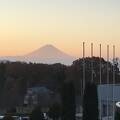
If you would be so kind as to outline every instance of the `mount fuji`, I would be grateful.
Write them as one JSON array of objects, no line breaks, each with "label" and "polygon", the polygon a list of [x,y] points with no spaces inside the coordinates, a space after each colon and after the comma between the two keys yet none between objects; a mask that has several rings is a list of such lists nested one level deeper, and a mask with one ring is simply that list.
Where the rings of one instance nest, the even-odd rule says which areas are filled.
[{"label": "mount fuji", "polygon": [[60,50],[52,45],[46,45],[32,52],[22,56],[14,56],[0,57],[0,60],[3,61],[5,60],[10,61],[19,61],[26,62],[39,63],[50,64],[59,63],[67,65],[71,65],[72,63],[76,58]]}]

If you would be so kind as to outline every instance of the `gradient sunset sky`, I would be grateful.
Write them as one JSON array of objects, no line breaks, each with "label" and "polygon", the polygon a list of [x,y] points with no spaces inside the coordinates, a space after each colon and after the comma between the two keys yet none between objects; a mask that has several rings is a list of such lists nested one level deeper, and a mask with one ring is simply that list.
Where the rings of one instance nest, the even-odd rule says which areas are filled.
[{"label": "gradient sunset sky", "polygon": [[120,56],[120,4],[120,0],[0,0],[0,56],[19,55],[23,55],[32,51],[46,44],[52,44],[71,55],[76,56],[82,56],[82,42],[85,41],[86,43],[86,54],[89,55],[90,53],[90,43],[93,42],[96,56],[99,52],[99,44],[101,43],[103,46],[103,51],[104,57],[106,54],[106,45],[109,44],[111,49],[113,44],[116,45],[116,53],[119,58]]}]

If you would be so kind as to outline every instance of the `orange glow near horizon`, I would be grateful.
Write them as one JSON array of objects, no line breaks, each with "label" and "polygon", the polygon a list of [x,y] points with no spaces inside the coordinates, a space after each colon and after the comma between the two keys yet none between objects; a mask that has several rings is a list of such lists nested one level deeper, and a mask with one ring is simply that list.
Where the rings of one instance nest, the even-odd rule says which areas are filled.
[{"label": "orange glow near horizon", "polygon": [[51,44],[63,51],[73,56],[82,57],[82,44],[84,40],[86,44],[86,56],[90,56],[90,45],[92,41],[94,44],[94,55],[99,57],[99,45],[101,42],[103,50],[102,51],[103,57],[106,57],[106,47],[108,43],[110,46],[110,54],[112,58],[112,46],[115,45],[116,47],[116,56],[120,58],[120,33],[119,35],[120,27],[120,1],[116,0],[112,1],[113,0],[102,0],[98,1],[92,0],[91,1],[87,0],[82,1],[80,0],[59,0],[61,1],[51,0],[52,1],[46,0],[42,1],[36,0],[22,0],[18,1],[14,0],[4,0],[0,2],[0,56],[6,56],[23,55],[35,50],[47,44]]},{"label": "orange glow near horizon", "polygon": [[[33,40],[26,42],[28,41],[23,42],[25,41],[18,41],[14,40],[16,41],[7,41],[1,42],[0,52],[0,56],[15,56],[24,55],[29,53],[47,44],[52,44],[52,45],[66,53],[67,53],[72,56],[75,56],[77,58],[82,57],[82,47],[83,41],[78,41],[74,43],[73,42],[74,40],[62,42],[60,41],[56,42],[58,41],[39,41],[41,40],[35,41],[31,41]],[[119,57],[120,56],[119,49],[119,42],[117,45],[117,42],[113,42],[113,43],[109,41],[107,41],[103,43],[102,44],[101,41],[85,41],[85,51],[86,57],[89,56],[91,56],[90,49],[91,51],[91,42],[93,43],[94,47],[94,56],[99,56],[99,46],[100,42],[102,45],[102,57],[106,58],[107,50],[107,45],[110,45],[110,58],[112,58],[113,46],[114,44],[116,47],[116,57]]]}]

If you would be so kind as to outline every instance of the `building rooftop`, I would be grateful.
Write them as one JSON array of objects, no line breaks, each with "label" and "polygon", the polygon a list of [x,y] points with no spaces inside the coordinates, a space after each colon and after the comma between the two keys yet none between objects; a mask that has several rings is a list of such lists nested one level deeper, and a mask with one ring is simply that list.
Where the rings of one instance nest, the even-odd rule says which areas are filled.
[{"label": "building rooftop", "polygon": [[28,91],[32,91],[34,93],[51,93],[53,91],[51,91],[45,87],[41,86],[43,87],[36,87],[28,88]]}]

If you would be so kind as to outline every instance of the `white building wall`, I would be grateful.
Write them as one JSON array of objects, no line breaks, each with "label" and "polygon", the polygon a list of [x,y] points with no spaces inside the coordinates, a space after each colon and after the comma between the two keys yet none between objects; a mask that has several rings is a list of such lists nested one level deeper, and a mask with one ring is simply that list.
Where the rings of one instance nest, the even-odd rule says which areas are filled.
[{"label": "white building wall", "polygon": [[[113,110],[113,108],[116,107],[115,104],[116,102],[120,101],[120,85],[116,85],[110,84],[109,85],[105,84],[103,85],[98,85],[98,96],[99,106],[100,116],[101,114],[103,119],[108,118],[107,110],[108,110],[109,116],[110,119],[114,120],[113,117],[114,119],[114,114],[115,110]],[[101,104],[101,108],[100,106]],[[114,107],[112,106],[114,105]]]}]

